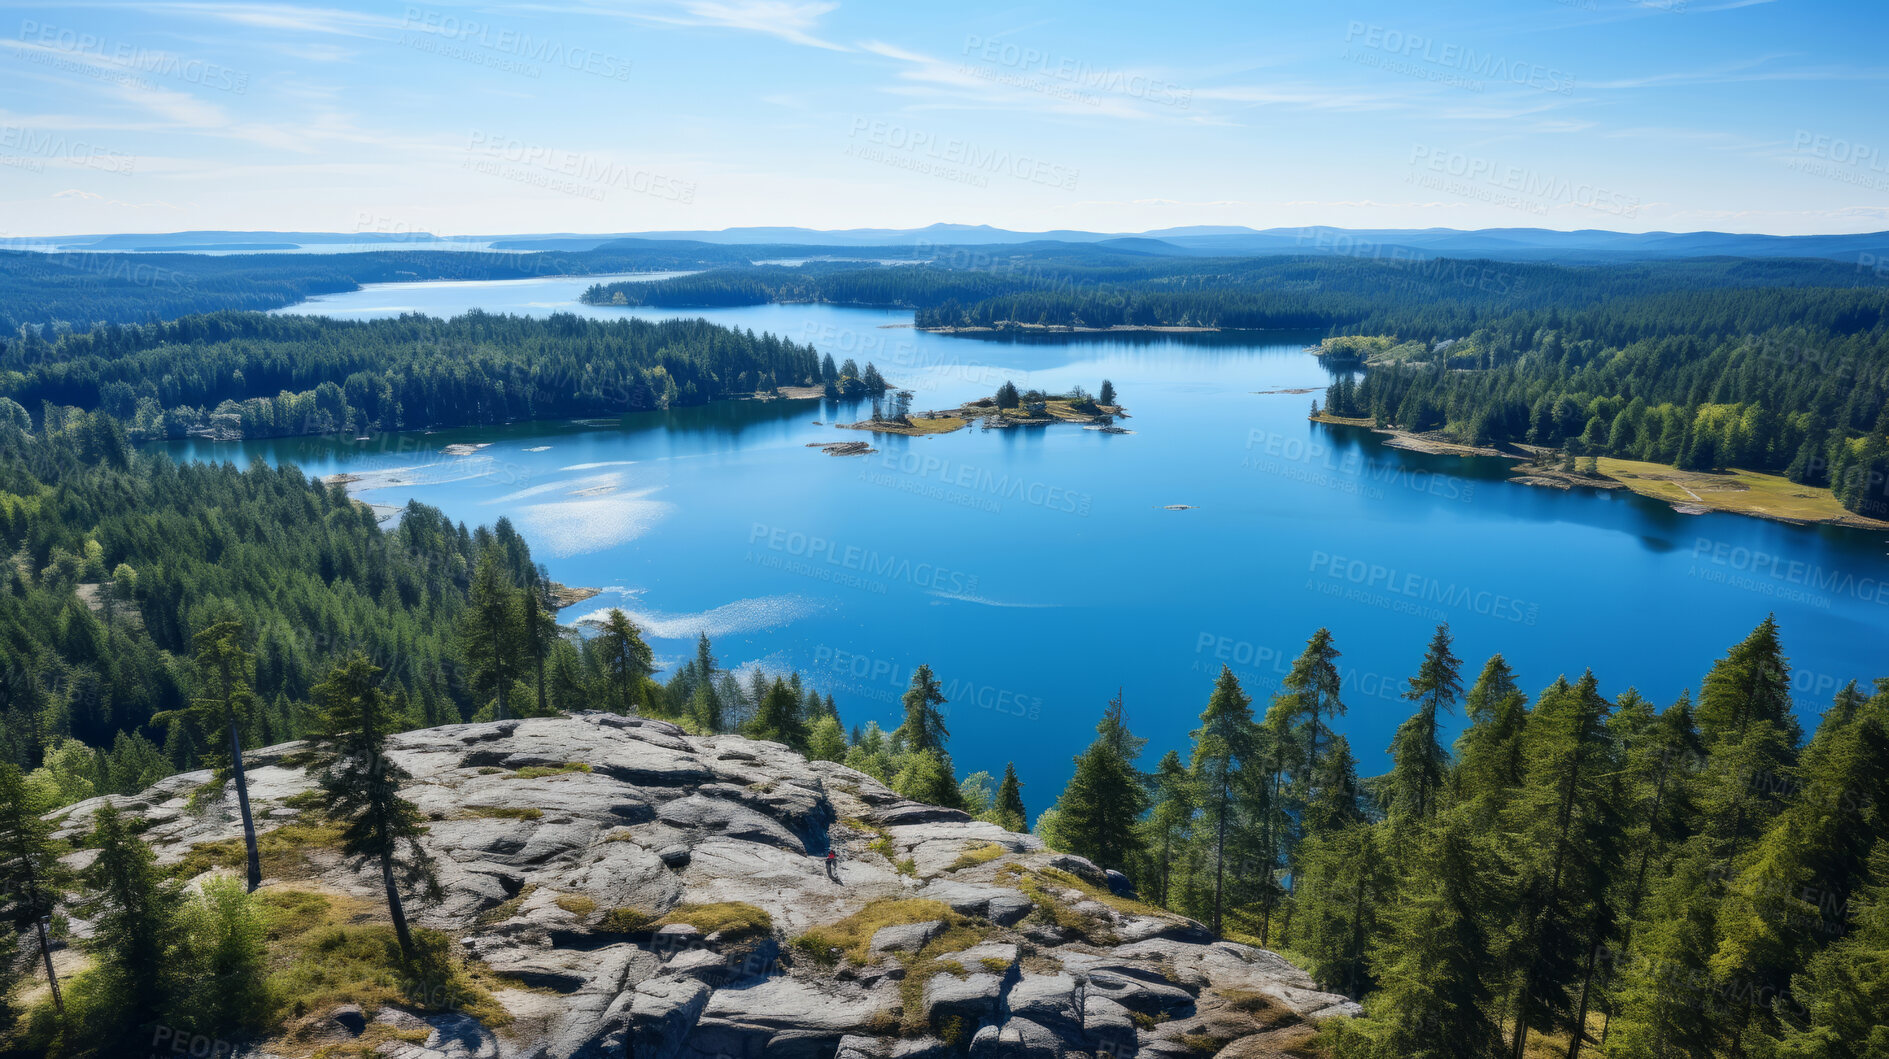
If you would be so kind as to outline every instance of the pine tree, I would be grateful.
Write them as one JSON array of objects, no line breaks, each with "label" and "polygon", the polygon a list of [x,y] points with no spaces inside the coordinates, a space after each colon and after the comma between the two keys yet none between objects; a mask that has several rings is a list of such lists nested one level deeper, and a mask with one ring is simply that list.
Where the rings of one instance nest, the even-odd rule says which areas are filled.
[{"label": "pine tree", "polygon": [[842,762],[846,759],[848,750],[845,733],[838,720],[832,716],[821,715],[812,727],[808,739],[807,755],[809,759]]},{"label": "pine tree", "polygon": [[1856,914],[1848,932],[1811,959],[1803,971],[1793,979],[1790,990],[1798,1016],[1777,1033],[1776,1059],[1876,1059],[1889,1053],[1889,1021],[1883,1017],[1889,1005],[1889,885],[1889,839],[1879,838],[1869,858],[1868,883],[1855,897]]},{"label": "pine tree", "polygon": [[1169,750],[1160,760],[1150,779],[1151,809],[1142,824],[1143,865],[1134,874],[1135,880],[1154,904],[1172,908],[1174,897],[1172,883],[1177,863],[1185,858],[1192,839],[1191,825],[1194,813],[1192,778],[1177,751]]},{"label": "pine tree", "polygon": [[554,611],[547,604],[541,591],[535,586],[526,589],[522,594],[520,614],[520,627],[523,639],[525,657],[529,660],[534,674],[538,716],[552,716],[555,712],[551,704],[547,679],[547,665],[561,639],[561,631]]},{"label": "pine tree", "polygon": [[1029,830],[1028,816],[1020,792],[1021,785],[1012,762],[1007,762],[1003,779],[998,790],[994,810],[995,822],[1006,830],[1026,834]]},{"label": "pine tree", "polygon": [[1259,728],[1249,802],[1251,814],[1259,821],[1260,841],[1257,887],[1261,905],[1260,946],[1270,947],[1273,913],[1284,891],[1277,880],[1280,869],[1290,863],[1295,845],[1294,822],[1303,818],[1302,807],[1290,804],[1288,778],[1301,772],[1305,749],[1293,735],[1293,721],[1299,710],[1292,694],[1277,696]]},{"label": "pine tree", "polygon": [[421,884],[428,893],[438,892],[430,858],[418,840],[425,833],[424,818],[419,809],[400,795],[400,784],[411,776],[387,755],[387,742],[395,720],[378,682],[381,671],[359,651],[334,667],[312,693],[320,713],[315,741],[322,804],[327,816],[342,828],[341,848],[345,855],[373,861],[378,865],[397,941],[404,956],[410,960],[416,955],[399,886]]},{"label": "pine tree", "polygon": [[1306,842],[1301,859],[1300,879],[1294,882],[1293,899],[1301,925],[1294,944],[1310,959],[1310,970],[1322,986],[1358,1000],[1375,987],[1376,979],[1371,967],[1371,954],[1381,934],[1381,913],[1396,890],[1389,859],[1378,847],[1378,829],[1362,821],[1316,834]]},{"label": "pine tree", "polygon": [[1133,736],[1128,729],[1120,693],[1109,703],[1097,728],[1097,739],[1076,759],[1073,775],[1056,805],[1063,851],[1085,857],[1101,867],[1120,870],[1128,868],[1132,859],[1139,851],[1139,836],[1136,825],[1149,802],[1134,763],[1145,741]]},{"label": "pine tree", "polygon": [[1302,728],[1305,747],[1303,755],[1304,774],[1307,778],[1318,771],[1321,738],[1331,731],[1322,718],[1334,719],[1344,714],[1346,709],[1340,698],[1341,680],[1335,664],[1341,653],[1337,651],[1330,630],[1322,627],[1314,633],[1282,682],[1296,712],[1304,717]]},{"label": "pine tree", "polygon": [[1521,784],[1524,770],[1522,737],[1527,720],[1527,698],[1515,684],[1514,676],[1502,655],[1491,656],[1465,699],[1465,710],[1471,723],[1457,742],[1458,765],[1451,774],[1458,800],[1469,804],[1472,818],[1487,826],[1505,809],[1513,790]]},{"label": "pine tree", "polygon": [[1097,403],[1104,406],[1117,406],[1117,395],[1111,380],[1104,379],[1098,392]]},{"label": "pine tree", "polygon": [[476,566],[462,628],[463,651],[472,672],[474,689],[483,696],[496,696],[498,720],[510,717],[507,696],[524,668],[521,646],[531,638],[522,626],[516,590],[511,582],[498,546],[484,548]]},{"label": "pine tree", "polygon": [[28,788],[18,767],[7,761],[0,761],[0,903],[0,912],[14,928],[13,938],[24,928],[33,928],[56,1010],[64,1012],[63,995],[54,969],[49,939],[43,919],[53,914],[58,894],[70,880],[51,838],[51,827],[40,814],[49,807]]},{"label": "pine tree", "polygon": [[653,652],[643,640],[636,626],[621,609],[614,608],[606,615],[599,633],[592,642],[603,668],[609,704],[615,712],[628,716],[638,711],[641,687],[653,669]]},{"label": "pine tree", "polygon": [[1419,823],[1428,822],[1436,813],[1448,768],[1448,758],[1438,739],[1441,714],[1451,710],[1462,691],[1459,675],[1459,660],[1453,655],[1448,624],[1438,625],[1417,675],[1411,679],[1404,697],[1418,704],[1417,712],[1399,728],[1392,745],[1391,801],[1394,816]]},{"label": "pine tree", "polygon": [[946,702],[939,682],[928,665],[920,664],[914,671],[907,691],[903,694],[904,720],[895,737],[903,740],[903,745],[912,752],[936,751],[942,754],[948,737],[941,708]]},{"label": "pine tree", "polygon": [[893,778],[891,785],[897,792],[915,801],[951,808],[962,808],[958,784],[952,774],[948,757],[940,750],[927,749],[906,754],[899,772]]},{"label": "pine tree", "polygon": [[1483,975],[1488,967],[1489,933],[1481,919],[1490,899],[1491,884],[1470,832],[1447,817],[1436,829],[1418,832],[1419,847],[1414,852],[1412,877],[1402,883],[1403,901],[1385,912],[1383,933],[1372,964],[1380,980],[1379,990],[1366,1003],[1367,1013],[1390,1024],[1384,1039],[1385,1054],[1405,1059],[1486,1059],[1499,1053],[1499,1030],[1490,1017],[1491,991]]},{"label": "pine tree", "polygon": [[808,728],[801,714],[801,699],[784,680],[777,677],[769,688],[750,723],[747,734],[752,738],[779,742],[795,750],[804,752],[808,745]]},{"label": "pine tree", "polygon": [[195,669],[209,694],[193,699],[187,709],[154,714],[153,724],[167,724],[182,720],[205,734],[204,743],[215,746],[211,733],[227,742],[227,759],[217,756],[217,772],[234,781],[246,850],[246,887],[252,893],[261,883],[260,862],[243,758],[242,725],[257,702],[249,681],[255,658],[241,645],[246,633],[241,621],[220,621],[197,633],[193,640]]},{"label": "pine tree", "polygon": [[1200,719],[1200,727],[1192,733],[1194,743],[1191,767],[1202,819],[1201,836],[1207,847],[1213,872],[1210,928],[1216,936],[1221,935],[1226,891],[1226,864],[1229,841],[1241,842],[1240,800],[1247,764],[1255,748],[1256,738],[1249,700],[1229,668],[1223,666],[1208,704]]},{"label": "pine tree", "polygon": [[159,1022],[173,988],[182,890],[157,868],[152,850],[137,837],[112,804],[105,801],[93,814],[93,837],[98,853],[81,875],[92,895],[86,905],[94,920],[94,932],[89,948],[96,961],[95,980],[87,982],[87,992],[103,1000],[103,1009],[91,1012],[94,1024],[87,1027],[87,1035],[104,1047],[105,1054],[117,1054],[111,1045],[128,1048],[141,1040],[149,1041],[149,1028]]}]

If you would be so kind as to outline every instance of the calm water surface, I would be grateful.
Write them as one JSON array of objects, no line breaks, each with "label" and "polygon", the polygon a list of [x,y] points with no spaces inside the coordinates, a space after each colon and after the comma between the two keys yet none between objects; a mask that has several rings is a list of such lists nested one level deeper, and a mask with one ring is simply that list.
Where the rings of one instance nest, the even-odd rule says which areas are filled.
[{"label": "calm water surface", "polygon": [[[698,630],[709,632],[724,664],[798,669],[835,696],[847,721],[893,724],[912,666],[929,662],[945,681],[953,750],[962,771],[1018,766],[1033,813],[1053,799],[1105,702],[1120,689],[1151,756],[1184,744],[1221,664],[1231,665],[1261,709],[1312,630],[1330,625],[1344,654],[1346,731],[1367,775],[1389,767],[1383,748],[1409,708],[1399,695],[1437,621],[1450,621],[1469,681],[1490,653],[1504,652],[1529,692],[1592,665],[1609,695],[1633,686],[1663,704],[1697,683],[1709,665],[1771,610],[1779,614],[1807,721],[1844,681],[1889,674],[1886,534],[1794,527],[1726,515],[1686,516],[1643,497],[1509,485],[1503,461],[1423,456],[1384,447],[1368,434],[1307,423],[1311,395],[1264,392],[1323,387],[1330,378],[1295,334],[1093,336],[1062,340],[979,340],[913,332],[909,313],[780,305],[700,313],[719,323],[776,333],[878,366],[925,410],[988,394],[1005,378],[1051,390],[1114,381],[1135,433],[1117,436],[1071,427],[877,438],[871,457],[830,458],[808,444],[868,437],[831,426],[864,414],[821,401],[732,402],[595,424],[541,423],[350,442],[310,439],[173,445],[184,458],[293,460],[312,473],[366,475],[364,499],[389,506],[420,499],[472,525],[510,516],[558,581],[606,589],[563,615],[568,622],[620,605],[645,629],[661,660],[684,659]],[[667,311],[576,306],[574,299],[595,277],[393,285],[316,299],[295,310],[361,318],[406,311],[663,316]],[[454,442],[485,445],[468,457],[441,453]]]}]

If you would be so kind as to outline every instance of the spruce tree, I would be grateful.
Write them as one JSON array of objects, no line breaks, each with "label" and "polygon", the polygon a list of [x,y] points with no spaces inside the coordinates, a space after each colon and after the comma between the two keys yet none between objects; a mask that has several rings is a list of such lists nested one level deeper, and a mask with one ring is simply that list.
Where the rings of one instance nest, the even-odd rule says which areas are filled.
[{"label": "spruce tree", "polygon": [[1417,675],[1411,678],[1404,697],[1418,704],[1417,712],[1399,728],[1392,744],[1393,770],[1391,774],[1393,815],[1420,823],[1429,821],[1438,809],[1439,796],[1447,776],[1448,758],[1438,739],[1441,713],[1450,711],[1462,691],[1459,675],[1459,660],[1453,655],[1448,624],[1438,625]]},{"label": "spruce tree", "polygon": [[149,1029],[160,1021],[174,987],[182,889],[158,870],[152,850],[136,836],[110,801],[102,803],[93,815],[93,839],[98,853],[81,875],[91,894],[85,906],[95,922],[89,949],[97,963],[87,991],[97,997],[86,1032],[108,1055],[150,1039]]},{"label": "spruce tree", "polygon": [[1330,731],[1324,719],[1335,719],[1346,712],[1341,697],[1341,679],[1335,664],[1341,654],[1336,648],[1330,630],[1321,626],[1314,634],[1282,682],[1297,714],[1303,716],[1304,775],[1309,776],[1318,770],[1321,741]]},{"label": "spruce tree", "polygon": [[547,678],[547,666],[561,640],[561,632],[554,610],[549,607],[539,586],[530,586],[522,594],[520,613],[520,630],[522,634],[525,657],[529,660],[534,674],[538,716],[552,716],[555,712],[551,703]]},{"label": "spruce tree", "polygon": [[[641,686],[653,670],[653,652],[643,640],[636,626],[621,609],[613,608],[606,616],[592,644],[604,672],[608,703],[613,712],[628,715],[635,713],[641,700]],[[756,696],[757,707],[761,696]]]},{"label": "spruce tree", "polygon": [[1793,1017],[1777,1031],[1774,1039],[1762,1042],[1774,1046],[1776,1059],[1877,1059],[1889,1053],[1889,973],[1889,863],[1889,839],[1878,839],[1868,860],[1867,883],[1854,897],[1855,916],[1847,932],[1809,960],[1804,970],[1795,976],[1790,987]]},{"label": "spruce tree", "polygon": [[1143,866],[1133,874],[1138,886],[1154,904],[1164,907],[1174,907],[1173,880],[1178,862],[1184,862],[1192,839],[1192,822],[1194,814],[1193,779],[1177,751],[1169,750],[1161,758],[1150,779],[1152,807],[1142,823]]},{"label": "spruce tree", "polygon": [[1523,779],[1523,733],[1527,720],[1527,698],[1515,684],[1514,676],[1502,655],[1491,656],[1465,699],[1465,710],[1471,723],[1456,742],[1458,762],[1451,778],[1458,800],[1468,805],[1473,819],[1489,825],[1505,809],[1514,790]]},{"label": "spruce tree", "polygon": [[0,903],[0,912],[13,927],[15,938],[22,929],[32,929],[56,1009],[64,1013],[63,995],[53,965],[50,942],[43,918],[53,915],[58,894],[70,880],[51,836],[52,827],[40,815],[49,807],[29,789],[19,768],[9,761],[0,761]]},{"label": "spruce tree", "polygon": [[482,696],[496,696],[498,720],[510,717],[507,696],[522,673],[524,656],[521,648],[530,638],[522,623],[518,597],[497,546],[484,548],[475,570],[462,626],[462,648],[472,672],[474,689]]},{"label": "spruce tree", "polygon": [[1223,666],[1209,701],[1192,736],[1194,743],[1191,766],[1202,821],[1200,831],[1212,869],[1210,930],[1218,937],[1222,932],[1226,887],[1226,865],[1229,843],[1241,843],[1241,800],[1247,765],[1255,749],[1256,735],[1249,700],[1229,668]]},{"label": "spruce tree", "polygon": [[396,722],[385,695],[378,686],[381,671],[359,652],[337,665],[312,692],[320,715],[314,739],[322,804],[327,816],[342,827],[342,853],[378,864],[392,923],[401,952],[410,961],[416,954],[401,895],[401,885],[421,885],[429,894],[438,892],[430,858],[419,841],[426,829],[421,811],[400,795],[400,784],[411,776],[387,755],[387,742]]},{"label": "spruce tree", "polygon": [[249,683],[255,657],[241,645],[246,632],[241,621],[220,621],[197,633],[193,640],[195,668],[207,694],[192,699],[187,709],[154,714],[154,725],[185,721],[204,734],[204,742],[214,747],[219,739],[227,749],[227,757],[215,754],[219,779],[234,780],[246,852],[246,887],[252,893],[261,883],[260,861],[244,766],[241,727],[258,702]]},{"label": "spruce tree", "polygon": [[803,753],[807,749],[809,732],[805,721],[801,716],[801,699],[784,680],[776,677],[750,722],[747,734],[752,738],[778,742]]},{"label": "spruce tree", "polygon": [[903,694],[904,720],[896,735],[907,749],[914,752],[934,751],[942,754],[949,734],[946,728],[941,707],[947,703],[939,682],[928,665],[920,664],[914,671],[907,691]]},{"label": "spruce tree", "polygon": [[1292,897],[1300,923],[1294,946],[1308,957],[1311,971],[1321,986],[1359,1000],[1376,986],[1371,957],[1382,930],[1380,914],[1396,891],[1390,860],[1379,847],[1379,829],[1362,821],[1318,833],[1306,841],[1301,857],[1300,878],[1295,881]]},{"label": "spruce tree", "polygon": [[1145,741],[1133,736],[1127,727],[1122,699],[1119,693],[1108,705],[1097,727],[1097,738],[1076,760],[1073,775],[1055,806],[1063,851],[1082,856],[1107,869],[1126,870],[1140,848],[1136,824],[1149,803],[1134,761]]},{"label": "spruce tree", "polygon": [[1028,816],[1020,792],[1021,785],[1012,762],[1007,762],[1003,779],[998,789],[994,811],[995,821],[1006,830],[1026,834],[1029,830]]}]

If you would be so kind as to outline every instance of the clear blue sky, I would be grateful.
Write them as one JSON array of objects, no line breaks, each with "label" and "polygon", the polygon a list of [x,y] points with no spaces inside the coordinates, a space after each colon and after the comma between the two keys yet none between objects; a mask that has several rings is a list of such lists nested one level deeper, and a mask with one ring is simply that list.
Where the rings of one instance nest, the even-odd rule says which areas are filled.
[{"label": "clear blue sky", "polygon": [[735,225],[914,226],[943,221],[1027,229],[1138,230],[1192,224],[1592,228],[1817,233],[1889,229],[1889,61],[1881,57],[1889,7],[1878,0],[1502,0],[1296,4],[1242,2],[1010,4],[691,0],[295,5],[191,0],[65,1],[0,10],[0,236],[216,228],[473,233],[721,228]]}]

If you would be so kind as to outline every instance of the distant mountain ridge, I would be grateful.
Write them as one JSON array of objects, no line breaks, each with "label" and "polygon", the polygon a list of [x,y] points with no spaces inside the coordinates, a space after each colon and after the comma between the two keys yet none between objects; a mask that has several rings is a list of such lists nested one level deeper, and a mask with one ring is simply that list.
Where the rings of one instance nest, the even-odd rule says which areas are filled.
[{"label": "distant mountain ridge", "polygon": [[1447,229],[1351,229],[1327,226],[1257,229],[1239,226],[1186,226],[1138,232],[1107,233],[1062,229],[1030,233],[980,225],[938,223],[920,228],[865,228],[822,230],[790,226],[610,233],[472,234],[191,231],[171,233],[58,236],[0,241],[0,246],[56,247],[65,250],[227,250],[245,246],[277,251],[286,245],[381,244],[409,250],[441,245],[487,244],[498,250],[587,250],[624,240],[834,248],[907,247],[920,245],[987,246],[1051,242],[1104,245],[1121,250],[1165,256],[1254,256],[1298,253],[1349,256],[1442,256],[1583,263],[1699,257],[1782,257],[1834,259],[1871,266],[1889,261],[1889,232],[1791,236],[1708,231],[1628,233],[1597,229],[1562,231],[1537,228]]}]

